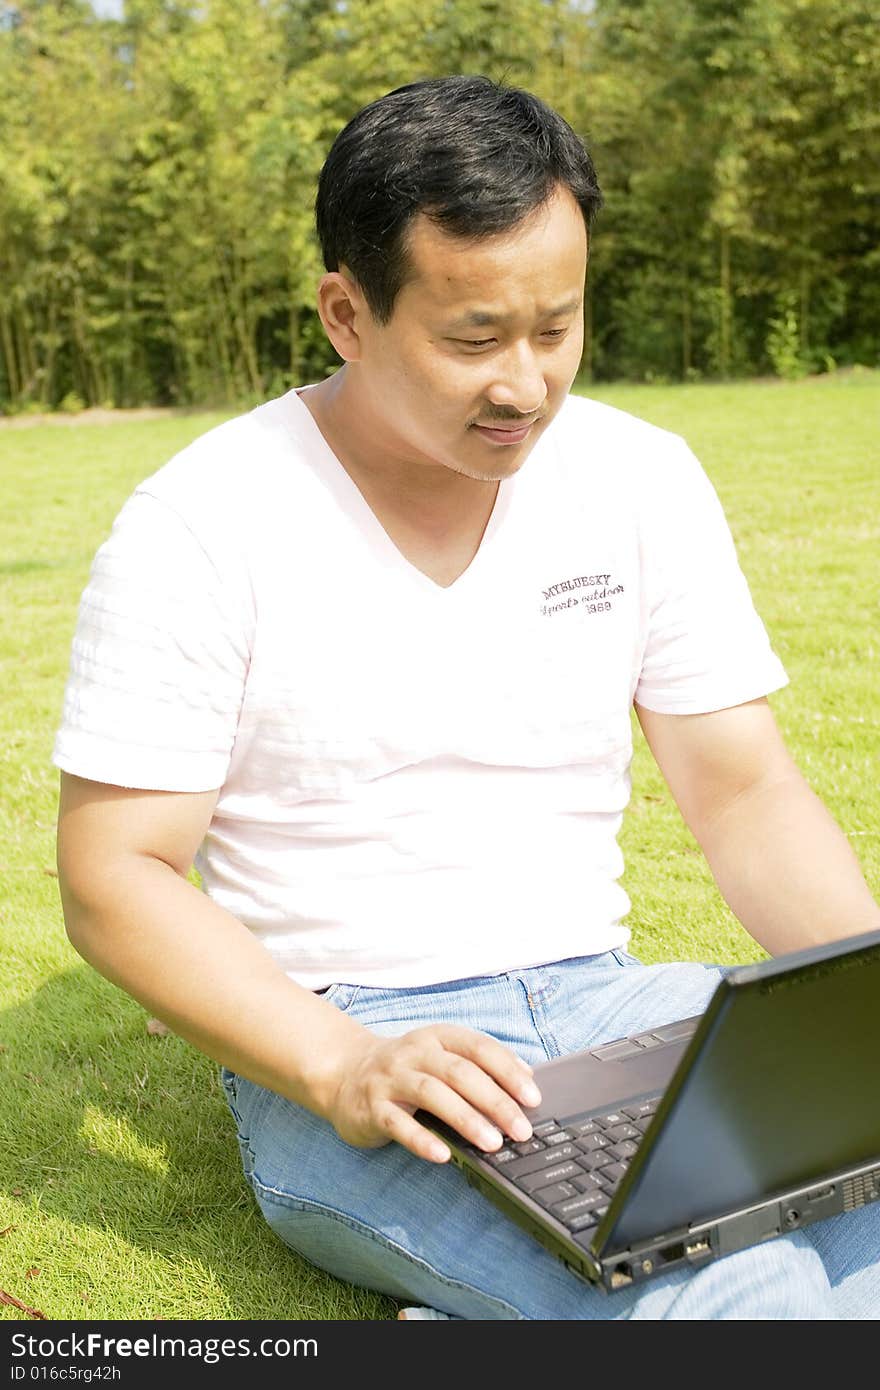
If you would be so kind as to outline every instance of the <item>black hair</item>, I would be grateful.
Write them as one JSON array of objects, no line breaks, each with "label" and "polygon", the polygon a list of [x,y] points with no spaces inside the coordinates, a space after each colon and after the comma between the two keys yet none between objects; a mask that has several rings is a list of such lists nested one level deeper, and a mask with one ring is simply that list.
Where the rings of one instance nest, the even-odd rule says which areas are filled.
[{"label": "black hair", "polygon": [[462,75],[423,80],[396,89],[359,110],[335,138],[320,174],[315,207],[317,230],[326,270],[335,271],[344,265],[357,281],[377,322],[386,323],[408,274],[405,235],[409,223],[420,211],[449,233],[464,238],[483,238],[509,230],[548,200],[559,185],[565,186],[579,203],[588,232],[603,201],[592,160],[582,140],[557,112],[528,91],[499,84],[484,76]]}]

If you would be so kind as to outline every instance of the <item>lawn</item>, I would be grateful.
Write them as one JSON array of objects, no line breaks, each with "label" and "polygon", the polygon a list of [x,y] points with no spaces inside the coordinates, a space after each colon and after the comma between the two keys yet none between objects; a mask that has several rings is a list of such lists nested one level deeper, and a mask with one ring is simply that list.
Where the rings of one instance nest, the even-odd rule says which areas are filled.
[{"label": "lawn", "polygon": [[[52,1319],[378,1319],[394,1317],[396,1305],[307,1269],[266,1232],[242,1183],[232,1128],[209,1062],[175,1037],[150,1034],[143,1010],[84,964],[64,938],[53,862],[57,777],[49,762],[78,600],[95,550],[134,484],[222,416],[201,415],[0,429],[0,653],[4,696],[0,710],[0,1131],[5,1136],[0,1188],[0,1288]],[[702,460],[726,508],[755,600],[792,682],[771,700],[795,758],[849,836],[873,890],[880,895],[880,726],[878,608],[880,569],[880,470],[877,455],[880,373],[862,372],[795,383],[589,388],[589,394],[683,434]],[[647,961],[678,957],[741,961],[761,955],[724,905],[642,742],[637,740],[632,808],[622,834],[635,949]],[[26,1312],[0,1303],[0,1318],[28,1322]]]}]

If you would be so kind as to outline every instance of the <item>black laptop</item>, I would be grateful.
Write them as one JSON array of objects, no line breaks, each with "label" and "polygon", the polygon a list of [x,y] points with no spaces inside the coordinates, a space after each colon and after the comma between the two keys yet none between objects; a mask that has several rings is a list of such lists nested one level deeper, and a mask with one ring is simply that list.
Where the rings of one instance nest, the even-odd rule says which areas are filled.
[{"label": "black laptop", "polygon": [[523,1144],[507,1140],[495,1154],[482,1152],[424,1110],[416,1117],[444,1139],[471,1183],[573,1271],[610,1292],[675,1268],[698,1267],[727,1254],[880,1199],[880,930],[727,971],[703,1014],[548,1062],[534,1069],[543,1102],[529,1111],[534,1137]]}]

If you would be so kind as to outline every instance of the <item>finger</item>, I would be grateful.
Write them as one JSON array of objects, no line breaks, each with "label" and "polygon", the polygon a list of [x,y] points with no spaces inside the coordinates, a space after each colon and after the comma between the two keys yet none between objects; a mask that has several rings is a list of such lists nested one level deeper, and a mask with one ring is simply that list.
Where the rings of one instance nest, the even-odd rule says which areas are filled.
[{"label": "finger", "polygon": [[[405,1106],[411,1096],[417,1109],[428,1112],[453,1129],[474,1146],[490,1152],[500,1148],[504,1138],[501,1125],[495,1122],[494,1115],[500,1107],[493,1107],[490,1101],[475,1106],[455,1085],[451,1085],[434,1071],[424,1071],[413,1075],[404,1092],[398,1092],[400,1103]],[[520,1115],[519,1123],[530,1133],[528,1122]],[[489,1115],[483,1110],[482,1104],[486,1105]],[[507,1105],[514,1105],[508,1096]]]},{"label": "finger", "polygon": [[488,1035],[475,1030],[455,1025],[441,1025],[436,1031],[445,1048],[468,1059],[491,1077],[509,1095],[525,1107],[534,1107],[540,1103],[541,1096],[533,1076],[532,1068],[507,1047]]},{"label": "finger", "polygon": [[407,1109],[390,1102],[379,1118],[384,1132],[392,1139],[417,1156],[431,1162],[440,1163],[448,1162],[452,1155],[447,1145],[438,1137],[417,1121]]},{"label": "finger", "polygon": [[[529,1139],[532,1133],[531,1124],[512,1096],[478,1065],[460,1054],[445,1050],[435,1065],[427,1069],[459,1097],[466,1107],[459,1111],[463,1119],[454,1121],[456,1127],[475,1143],[486,1150],[499,1148],[505,1134],[518,1141]],[[477,1119],[471,1119],[469,1112],[475,1112]]]}]

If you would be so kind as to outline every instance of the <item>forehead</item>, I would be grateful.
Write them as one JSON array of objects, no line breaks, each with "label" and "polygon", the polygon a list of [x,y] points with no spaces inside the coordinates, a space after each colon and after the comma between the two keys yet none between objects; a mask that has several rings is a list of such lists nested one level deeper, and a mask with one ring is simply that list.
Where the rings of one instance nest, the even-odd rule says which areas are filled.
[{"label": "forehead", "polygon": [[508,231],[481,239],[466,239],[451,235],[423,214],[418,214],[409,227],[405,247],[408,269],[407,279],[398,298],[402,308],[448,317],[466,313],[475,306],[500,313],[513,312],[525,306],[551,308],[569,301],[583,290],[587,257],[587,231],[581,209],[568,190],[560,189],[545,203]]}]

